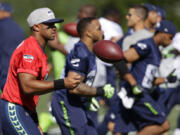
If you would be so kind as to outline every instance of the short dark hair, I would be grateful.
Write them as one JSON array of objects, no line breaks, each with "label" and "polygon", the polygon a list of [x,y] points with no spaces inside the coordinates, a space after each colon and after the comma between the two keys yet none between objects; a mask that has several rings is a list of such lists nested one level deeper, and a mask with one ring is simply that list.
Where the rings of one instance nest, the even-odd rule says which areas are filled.
[{"label": "short dark hair", "polygon": [[97,13],[97,10],[95,6],[91,4],[86,4],[82,6],[85,7],[86,7],[86,12],[88,15],[88,17],[96,17]]},{"label": "short dark hair", "polygon": [[148,15],[148,11],[146,7],[142,5],[134,5],[129,8],[131,8],[135,9],[136,14],[140,16],[141,16],[141,17],[144,21],[146,19]]},{"label": "short dark hair", "polygon": [[120,11],[115,7],[111,5],[107,6],[105,9],[104,7],[103,14],[101,14],[105,17],[112,16],[120,16]]},{"label": "short dark hair", "polygon": [[83,34],[87,27],[92,21],[96,19],[95,17],[88,17],[86,18],[80,19],[77,25],[77,31],[80,37],[82,37]]}]

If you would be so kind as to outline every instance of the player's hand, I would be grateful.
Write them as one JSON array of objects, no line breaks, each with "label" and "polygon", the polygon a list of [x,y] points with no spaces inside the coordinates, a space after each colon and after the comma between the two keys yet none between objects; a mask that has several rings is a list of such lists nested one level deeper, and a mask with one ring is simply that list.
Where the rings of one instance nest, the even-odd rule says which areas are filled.
[{"label": "player's hand", "polygon": [[139,96],[143,94],[144,90],[143,88],[138,85],[136,85],[132,87],[132,91],[135,96]]},{"label": "player's hand", "polygon": [[177,80],[177,76],[173,74],[170,74],[170,75],[166,77],[165,82],[171,83],[175,83]]},{"label": "player's hand", "polygon": [[81,76],[74,72],[70,72],[72,73],[69,73],[67,77],[64,79],[64,83],[66,88],[71,89],[76,88],[74,87],[78,86],[79,83],[80,85],[81,80]]},{"label": "player's hand", "polygon": [[165,78],[165,82],[168,83],[173,83],[177,82],[178,79],[177,76],[173,73],[177,70],[175,69],[173,70],[172,70],[170,74]]},{"label": "player's hand", "polygon": [[112,96],[114,95],[115,90],[113,86],[110,85],[112,84],[106,84],[106,86],[105,84],[103,88],[104,92],[104,96],[109,99],[113,97]]},{"label": "player's hand", "polygon": [[95,99],[97,98],[92,97],[94,98],[91,98],[89,105],[89,110],[92,111],[99,111],[97,110],[101,107],[100,106],[97,100]]}]

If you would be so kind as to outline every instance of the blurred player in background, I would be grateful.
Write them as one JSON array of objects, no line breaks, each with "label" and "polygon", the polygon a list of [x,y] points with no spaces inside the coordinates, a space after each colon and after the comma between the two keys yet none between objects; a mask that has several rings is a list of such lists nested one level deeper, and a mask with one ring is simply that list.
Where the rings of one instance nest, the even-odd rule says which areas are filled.
[{"label": "blurred player in background", "polygon": [[[79,10],[77,17],[77,21],[83,18],[90,17],[96,17],[97,13],[96,8],[95,6],[90,4],[85,4],[87,5],[83,5]],[[75,43],[77,43],[79,41],[79,37],[74,37],[70,36],[68,41],[65,46],[66,51],[69,53],[73,48]]]},{"label": "blurred player in background", "polygon": [[[172,41],[172,39],[176,32],[176,28],[171,22],[167,21],[161,21],[161,26],[157,30],[156,34],[151,38],[140,41],[135,45],[131,46],[133,47],[123,53],[127,61],[133,61],[132,65],[131,72],[136,79],[138,83],[144,90],[143,94],[136,97],[132,99],[134,92],[130,90],[128,85],[124,83],[121,84],[121,89],[118,95],[121,100],[120,105],[120,110],[118,113],[120,118],[116,119],[115,131],[117,130],[122,131],[116,135],[126,133],[129,131],[124,131],[129,128],[134,130],[136,128],[139,132],[136,134],[141,135],[154,135],[161,134],[167,131],[170,128],[166,119],[166,111],[163,105],[158,104],[151,96],[151,91],[153,84],[157,85],[164,82],[166,80],[159,78],[154,80],[159,64],[160,64],[161,56],[159,49],[156,45],[161,45],[165,46],[169,45]],[[135,58],[136,54],[139,56]],[[144,67],[146,70],[141,69]],[[144,59],[140,59],[141,56]],[[143,74],[142,71],[146,71]],[[165,30],[168,29],[168,32]],[[129,102],[132,101],[132,104]],[[133,50],[135,51],[133,54]],[[133,59],[131,59],[133,55]],[[144,66],[140,65],[143,64]],[[136,125],[133,127],[131,126]]]},{"label": "blurred player in background", "polygon": [[[5,2],[1,2],[0,5],[0,42],[0,51],[1,49],[0,58],[0,95],[2,91],[5,84],[8,72],[9,64],[11,56],[14,50],[18,45],[22,41],[24,40],[25,36],[24,30],[12,19],[13,11],[13,9],[10,4]],[[2,130],[0,125],[0,135]]]},{"label": "blurred player in background", "polygon": [[[148,38],[153,36],[153,33],[146,29],[145,24],[146,18],[147,20],[148,13],[147,9],[144,6],[140,5],[137,5],[130,7],[128,12],[126,16],[127,21],[127,25],[131,30],[128,31],[118,42],[118,43],[123,50],[124,51],[130,48],[130,46],[136,43],[137,43],[137,41]],[[132,32],[129,32],[130,31]]]},{"label": "blurred player in background", "polygon": [[5,3],[0,3],[0,27],[1,31],[0,32],[1,33],[0,40],[0,51],[1,49],[0,58],[1,65],[0,68],[0,76],[1,80],[0,87],[1,85],[0,89],[3,90],[4,84],[5,84],[8,71],[10,58],[11,58],[11,55],[16,47],[24,40],[25,36],[24,30],[12,19],[13,10],[10,4],[3,2]]},{"label": "blurred player in background", "polygon": [[[152,36],[153,34],[144,28],[144,22],[147,16],[147,9],[143,6],[139,5],[135,5],[130,8],[128,13],[126,17],[127,21],[128,21],[127,24],[130,29],[118,42],[119,45],[122,46],[123,50],[127,50],[130,46],[134,44],[138,41],[142,39],[144,39]],[[110,110],[105,117],[105,119],[104,123],[108,123],[108,126],[109,130],[113,132],[114,125],[114,121],[116,118],[115,113],[114,113],[111,108]],[[103,130],[102,131],[102,126],[104,125],[100,125],[99,127],[99,131],[103,134],[107,131]],[[112,108],[113,106],[115,102],[113,102],[112,104]],[[128,32],[131,31],[133,32]],[[108,77],[109,79],[109,76]]]},{"label": "blurred player in background", "polygon": [[108,6],[104,8],[102,15],[103,16],[99,18],[99,21],[101,25],[102,29],[104,32],[104,39],[107,40],[111,40],[115,42],[117,42],[123,35],[123,31],[120,25],[119,26],[120,20],[120,16],[121,16],[119,11],[116,7],[112,6]]},{"label": "blurred player in background", "polygon": [[166,19],[166,14],[165,10],[161,7],[160,6],[156,6],[156,11],[158,16],[156,17],[158,17],[157,22],[161,22],[159,21],[164,20]]},{"label": "blurred player in background", "polygon": [[48,8],[40,8],[31,12],[28,16],[27,21],[31,30],[31,36],[26,39],[16,48],[11,57],[7,80],[3,89],[1,97],[2,98],[1,102],[0,117],[2,121],[3,125],[3,134],[9,135],[13,134],[42,135],[41,130],[38,125],[38,120],[36,111],[36,107],[38,103],[39,95],[45,94],[52,91],[59,89],[66,88],[73,88],[77,86],[80,82],[80,76],[76,75],[70,75],[66,78],[53,81],[44,81],[47,79],[49,70],[47,63],[47,57],[45,54],[44,49],[46,45],[49,40],[53,40],[55,38],[56,28],[54,24],[57,23],[63,22],[63,19],[55,18],[54,14],[52,10]]},{"label": "blurred player in background", "polygon": [[158,18],[159,15],[158,15],[156,6],[155,6],[151,4],[144,4],[144,5],[147,9],[148,10],[148,14],[147,18],[145,22],[145,28],[149,30],[150,32],[154,33],[155,31],[156,26],[158,21],[160,20],[158,20],[159,16]]},{"label": "blurred player in background", "polygon": [[[119,25],[120,19],[120,14],[119,10],[112,6],[109,6],[108,4],[108,6],[104,8],[103,12],[102,17],[99,18],[99,21],[104,32],[104,40],[110,40],[114,42],[115,42],[120,39],[123,35],[123,32],[121,26]],[[109,83],[116,88],[116,81],[117,77],[114,70],[113,66],[104,62],[97,58],[96,57],[97,67],[97,74],[94,81],[93,86],[100,87],[107,83]],[[110,118],[109,119],[110,112],[108,111],[103,121],[98,126],[98,134],[101,135],[101,134],[103,135],[108,131],[107,124]],[[108,100],[104,99],[103,101],[101,98],[100,103],[103,104],[101,103],[105,101],[106,105],[108,108],[109,109],[112,105],[112,100],[114,99]]]},{"label": "blurred player in background", "polygon": [[[165,104],[166,112],[168,114],[170,113],[172,109],[175,105],[180,104],[179,95],[180,97],[180,90],[179,92],[180,85],[179,81],[180,77],[180,62],[179,64],[180,58],[179,54],[180,48],[179,50],[180,34],[178,33],[176,33],[175,38],[174,36],[173,41],[171,47],[163,49],[162,52],[163,59],[162,59],[159,71],[160,73],[160,77],[165,77],[167,78],[165,82],[166,83],[164,83],[158,87],[157,86],[158,92],[156,96],[155,96],[158,100],[159,104]],[[179,134],[179,129],[178,131],[179,126],[179,124],[174,134]],[[169,64],[170,63],[172,64]],[[179,123],[179,120],[178,121]]]},{"label": "blurred player in background", "polygon": [[57,30],[57,34],[54,40],[48,42],[48,46],[50,47],[51,51],[52,67],[53,65],[54,77],[55,79],[59,79],[62,71],[64,67],[65,63],[65,56],[67,55],[67,51],[65,50],[64,46],[67,42],[69,38],[67,34],[61,30],[61,26],[60,24],[56,24]]}]

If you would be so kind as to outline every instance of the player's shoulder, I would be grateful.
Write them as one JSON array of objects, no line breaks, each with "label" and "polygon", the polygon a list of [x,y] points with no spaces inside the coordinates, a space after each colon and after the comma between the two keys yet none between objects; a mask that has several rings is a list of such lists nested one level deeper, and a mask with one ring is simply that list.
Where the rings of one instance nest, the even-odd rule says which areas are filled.
[{"label": "player's shoulder", "polygon": [[74,47],[74,48],[71,53],[75,56],[83,59],[88,58],[90,54],[90,52],[86,46],[83,42],[80,41],[76,43]]},{"label": "player's shoulder", "polygon": [[44,50],[43,50],[35,39],[36,38],[34,38],[31,36],[29,37],[20,43],[16,49],[17,51],[18,52],[22,54],[30,54],[38,57],[42,57],[42,55],[46,55],[45,54]]},{"label": "player's shoulder", "polygon": [[137,48],[141,48],[142,50],[146,49],[151,48],[153,39],[151,38],[147,38],[149,39],[144,39],[139,41],[134,45],[139,47]]}]

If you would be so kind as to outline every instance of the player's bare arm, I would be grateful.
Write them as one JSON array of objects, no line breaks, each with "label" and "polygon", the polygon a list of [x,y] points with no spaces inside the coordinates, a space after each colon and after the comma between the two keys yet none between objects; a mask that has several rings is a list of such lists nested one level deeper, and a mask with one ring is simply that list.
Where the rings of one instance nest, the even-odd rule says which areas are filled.
[{"label": "player's bare arm", "polygon": [[[31,74],[25,73],[19,73],[18,76],[20,84],[21,87],[24,93],[24,94],[37,95],[35,94],[39,95],[44,94],[49,92],[54,91],[54,81],[47,81],[37,80],[37,77]],[[64,84],[65,88],[73,88],[77,86],[80,82],[80,76],[76,75],[72,75],[74,74],[70,75],[64,79]]]},{"label": "player's bare arm", "polygon": [[33,74],[23,73],[19,73],[18,76],[20,84],[21,87],[25,95],[26,94],[33,94],[31,95],[38,94],[44,94],[49,92],[53,90],[54,86],[54,85],[53,81],[47,81],[37,80],[36,76],[32,75]]},{"label": "player's bare arm", "polygon": [[[69,92],[72,94],[74,94],[86,97],[102,96],[105,96],[107,98],[111,98],[113,96],[114,92],[114,88],[109,84],[108,84],[101,88],[102,87],[97,88],[93,88],[93,87],[86,85],[88,84],[83,83],[84,78],[85,77],[81,76],[81,83],[79,83],[79,85],[73,89],[69,89]],[[73,74],[77,74],[79,73],[73,72],[69,72],[68,75]]]},{"label": "player's bare arm", "polygon": [[83,83],[84,77],[81,75],[75,72],[69,72],[68,75],[75,74],[77,74],[81,76],[80,79],[81,77],[81,83],[75,88],[68,91],[72,94],[74,94],[82,96],[95,96],[96,94],[96,88],[94,88],[90,86],[86,85],[88,84]]},{"label": "player's bare arm", "polygon": [[64,84],[67,89],[72,89],[76,87],[81,83],[83,79],[81,75],[76,73],[77,72],[69,72],[67,77],[65,78],[64,79]]},{"label": "player's bare arm", "polygon": [[123,55],[124,53],[124,56],[125,60],[130,63],[135,61],[139,59],[141,57],[139,55],[133,47],[131,48],[126,51],[124,51]]},{"label": "player's bare arm", "polygon": [[163,83],[165,83],[165,78],[161,77],[157,77],[159,78],[155,78],[153,82],[154,85],[159,85]]},{"label": "player's bare arm", "polygon": [[120,62],[115,64],[116,69],[117,68],[119,76],[125,80],[127,80],[130,84],[132,86],[136,85],[137,82],[136,81],[132,75],[133,74],[129,73],[127,66],[127,63],[126,62],[130,63],[135,61],[139,59],[140,56],[138,54],[134,48],[130,48],[130,49],[126,51],[123,53],[124,57],[124,59],[122,60],[120,60]]}]

